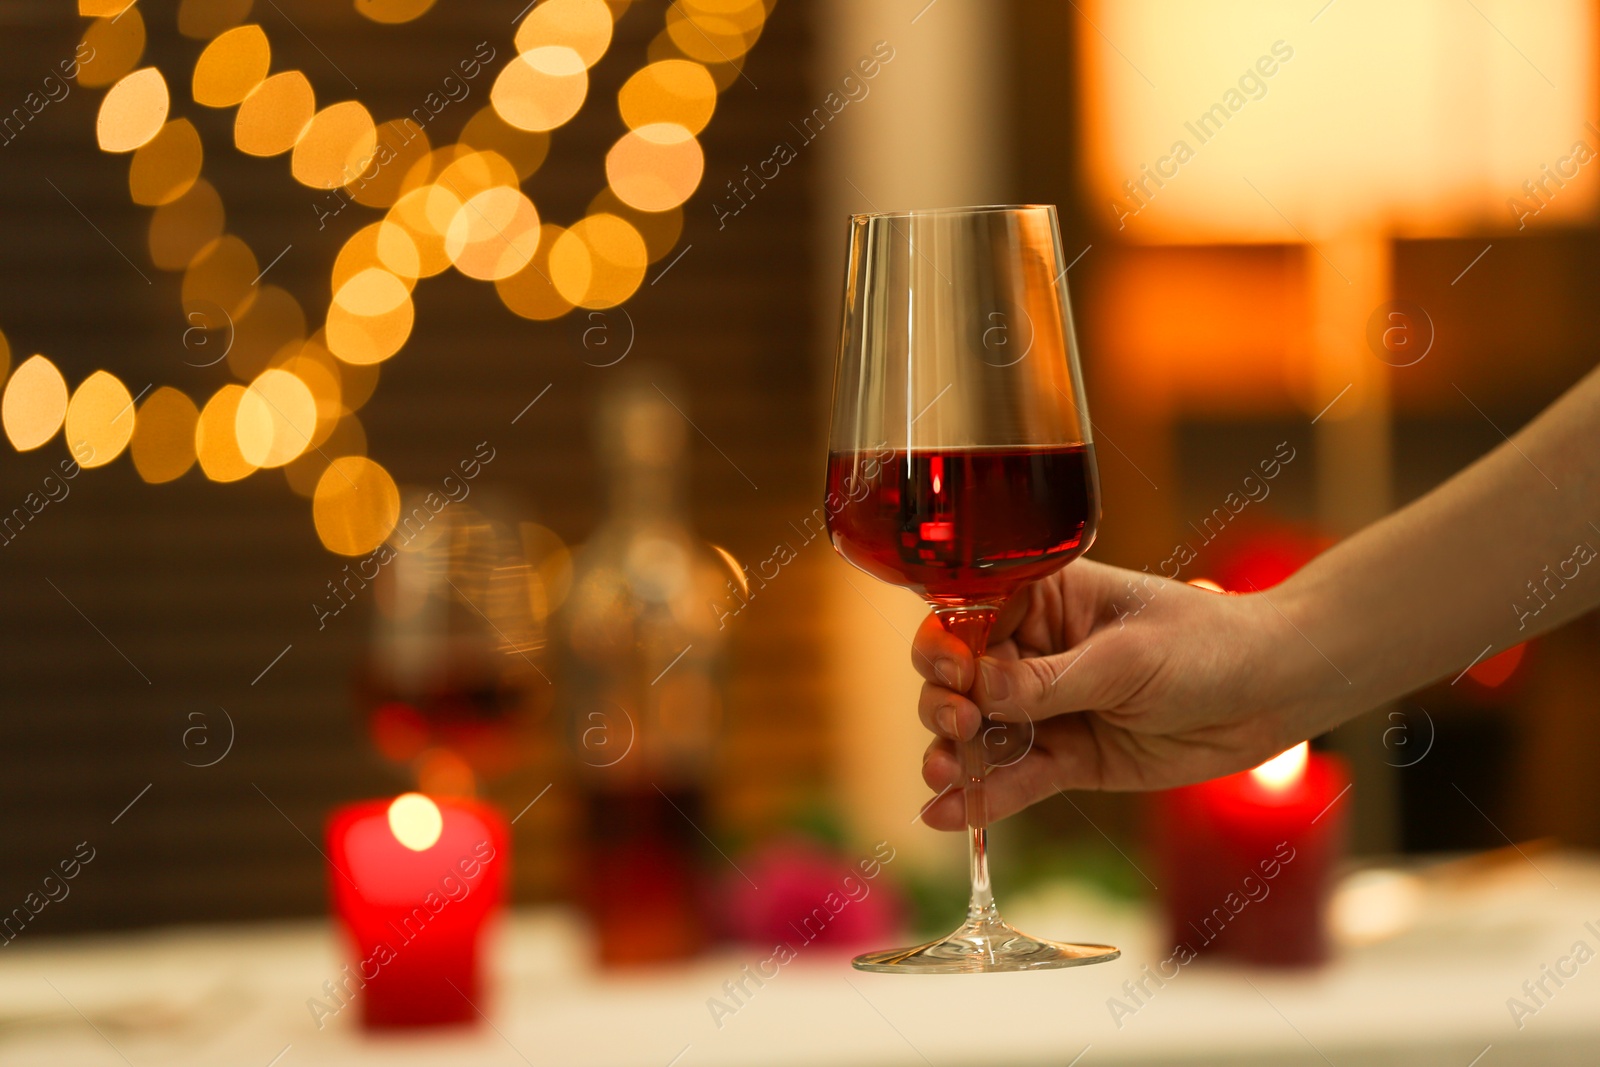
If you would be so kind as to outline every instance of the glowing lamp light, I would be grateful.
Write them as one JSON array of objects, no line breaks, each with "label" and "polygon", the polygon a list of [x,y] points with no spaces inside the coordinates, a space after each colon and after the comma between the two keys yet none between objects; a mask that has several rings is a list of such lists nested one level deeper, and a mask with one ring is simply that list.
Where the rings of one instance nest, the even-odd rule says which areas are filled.
[{"label": "glowing lamp light", "polygon": [[389,827],[397,841],[409,849],[419,852],[429,850],[439,839],[443,830],[443,820],[441,812],[435,802],[420,793],[407,793],[399,796],[388,805],[387,816]]},{"label": "glowing lamp light", "polygon": [[1303,777],[1309,757],[1309,742],[1302,742],[1249,771],[1251,776],[1257,782],[1271,791],[1279,792],[1287,789]]},{"label": "glowing lamp light", "polygon": [[1211,579],[1203,577],[1198,577],[1189,580],[1187,584],[1202,589],[1218,593],[1225,593],[1226,591],[1223,586]]}]

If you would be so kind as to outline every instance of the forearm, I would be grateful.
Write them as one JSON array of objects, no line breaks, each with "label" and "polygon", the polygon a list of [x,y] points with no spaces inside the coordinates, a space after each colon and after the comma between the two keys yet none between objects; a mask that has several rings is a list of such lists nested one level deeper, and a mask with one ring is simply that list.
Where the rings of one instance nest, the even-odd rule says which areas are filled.
[{"label": "forearm", "polygon": [[1431,493],[1332,548],[1268,596],[1288,628],[1283,638],[1291,644],[1282,669],[1293,701],[1302,706],[1312,728],[1323,728],[1460,670],[1486,650],[1497,651],[1555,627],[1600,603],[1600,400],[1600,371],[1592,372],[1518,434]]}]

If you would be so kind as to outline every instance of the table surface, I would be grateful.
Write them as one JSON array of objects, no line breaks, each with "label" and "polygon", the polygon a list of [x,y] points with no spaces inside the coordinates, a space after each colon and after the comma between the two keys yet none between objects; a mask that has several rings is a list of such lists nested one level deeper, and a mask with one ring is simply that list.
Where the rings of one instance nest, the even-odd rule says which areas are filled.
[{"label": "table surface", "polygon": [[1575,854],[1546,854],[1468,878],[1432,881],[1411,929],[1379,943],[1343,949],[1330,966],[1309,974],[1253,970],[1202,962],[1184,968],[1129,1015],[1115,1019],[1107,1002],[1166,956],[1150,914],[1061,890],[1011,902],[1010,916],[1031,933],[1119,943],[1125,955],[1114,963],[1057,972],[942,978],[854,973],[846,958],[808,948],[720,1021],[708,1005],[741,970],[771,954],[753,947],[677,967],[616,974],[592,970],[577,925],[556,909],[512,913],[496,939],[494,995],[482,1003],[484,1025],[401,1037],[369,1037],[355,1023],[353,1006],[317,1026],[308,1003],[346,962],[332,928],[321,922],[182,928],[122,935],[12,941],[0,954],[0,1062],[9,1065],[215,1065],[404,1064],[679,1067],[723,1065],[1170,1064],[1397,1064],[1457,1067],[1600,1063],[1600,962],[1587,962],[1518,1027],[1506,1002],[1581,941],[1600,951],[1600,860]]}]

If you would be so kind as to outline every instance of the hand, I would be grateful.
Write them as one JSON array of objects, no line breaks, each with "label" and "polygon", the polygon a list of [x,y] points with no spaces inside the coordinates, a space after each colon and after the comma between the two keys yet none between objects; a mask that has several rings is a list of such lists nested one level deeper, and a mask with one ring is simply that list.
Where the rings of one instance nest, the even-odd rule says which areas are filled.
[{"label": "hand", "polygon": [[1001,722],[1009,725],[1011,755],[998,755],[987,778],[989,817],[1001,818],[1065,789],[1144,790],[1176,786],[1253,767],[1315,732],[1310,712],[1296,709],[1294,680],[1309,650],[1279,609],[1279,596],[1222,594],[1081,559],[1014,595],[992,630],[989,649],[976,666],[967,647],[929,615],[915,638],[912,660],[925,680],[918,707],[922,723],[937,736],[924,759],[923,778],[939,795],[922,816],[935,829],[955,830],[964,827],[964,805],[955,743]]}]

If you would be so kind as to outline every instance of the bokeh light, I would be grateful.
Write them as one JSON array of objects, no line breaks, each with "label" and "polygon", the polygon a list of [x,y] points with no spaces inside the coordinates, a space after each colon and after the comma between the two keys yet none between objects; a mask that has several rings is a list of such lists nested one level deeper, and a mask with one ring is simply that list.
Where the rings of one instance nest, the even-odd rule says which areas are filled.
[{"label": "bokeh light", "polygon": [[417,254],[417,278],[437,275],[451,265],[446,249],[444,233],[461,205],[460,199],[446,188],[429,184],[405,194],[388,213],[388,220],[403,228],[411,239]]},{"label": "bokeh light", "polygon": [[303,184],[313,188],[328,189],[341,187],[358,177],[372,162],[377,139],[376,125],[367,109],[357,101],[345,101],[317,112],[301,134],[293,149],[291,168],[294,177]]},{"label": "bokeh light", "polygon": [[512,126],[529,131],[549,131],[569,121],[581,107],[587,94],[588,82],[586,66],[578,52],[568,46],[552,45],[522,53],[503,68],[491,89],[491,102],[502,118]]},{"label": "bokeh light", "polygon": [[66,445],[81,467],[90,468],[106,465],[120,454],[133,436],[136,416],[133,397],[120,380],[108,372],[100,369],[85,379],[72,394],[65,416]]},{"label": "bokeh light", "polygon": [[313,498],[320,479],[331,463],[330,457],[364,456],[367,448],[365,431],[358,417],[346,409],[333,426],[332,432],[313,449],[307,451],[283,468],[286,481],[292,491],[307,499]]},{"label": "bokeh light", "polygon": [[101,18],[90,24],[83,36],[79,53],[87,56],[78,65],[77,82],[84,87],[101,87],[111,85],[134,69],[142,57],[146,44],[146,30],[141,14],[135,8],[116,18]]},{"label": "bokeh light", "polygon": [[207,40],[241,23],[249,16],[252,6],[252,0],[181,0],[178,10],[177,21],[178,29],[181,34],[192,39]]},{"label": "bokeh light", "polygon": [[387,24],[398,24],[411,21],[421,16],[433,7],[435,0],[354,0],[355,10],[364,17],[376,22]]},{"label": "bokeh light", "polygon": [[235,427],[240,453],[246,462],[260,468],[280,467],[293,460],[309,447],[318,422],[317,400],[305,383],[293,373],[284,369],[269,369],[255,379],[240,399],[236,415]]},{"label": "bokeh light", "polygon": [[521,54],[545,47],[560,46],[572,49],[586,68],[591,67],[603,57],[611,41],[614,17],[604,0],[545,0],[531,10],[518,29],[514,44]]},{"label": "bokeh light", "polygon": [[706,67],[702,64],[680,59],[668,59],[649,64],[630,77],[619,92],[619,111],[629,130],[659,123],[673,123],[697,135],[712,118],[717,100],[717,87]]},{"label": "bokeh light", "polygon": [[707,64],[732,64],[750,49],[760,36],[767,15],[763,0],[681,0],[668,8],[666,31],[673,43],[685,56]]},{"label": "bokeh light", "polygon": [[290,151],[315,114],[315,94],[304,74],[296,70],[271,76],[255,87],[240,105],[235,120],[234,134],[236,147],[247,154],[268,157]]},{"label": "bokeh light", "polygon": [[414,851],[423,851],[433,846],[442,834],[443,824],[442,814],[434,801],[419,793],[408,793],[398,796],[390,805],[387,812],[388,824],[393,835],[403,846]]},{"label": "bokeh light", "polygon": [[189,397],[175,388],[165,386],[155,389],[138,409],[130,451],[132,460],[139,475],[147,484],[159,484],[175,480],[188,471],[196,461],[195,438],[199,411]]},{"label": "bokeh light", "polygon": [[460,143],[478,151],[492,151],[506,159],[513,169],[519,182],[525,180],[537,171],[547,157],[550,141],[549,133],[523,130],[508,124],[491,105],[481,109],[467,122],[460,136]]},{"label": "bokeh light", "polygon": [[204,158],[202,143],[197,130],[187,119],[178,119],[167,123],[155,137],[136,151],[130,164],[129,179],[130,196],[135,203],[147,206],[158,206],[170,203],[187,193],[199,178]]},{"label": "bokeh light", "polygon": [[0,422],[10,443],[18,451],[32,450],[48,442],[62,425],[68,407],[68,392],[64,378],[52,362],[42,355],[34,355],[20,365],[7,381],[3,398],[0,402]]},{"label": "bokeh light", "polygon": [[182,302],[186,311],[220,307],[236,324],[260,293],[254,283],[261,270],[250,247],[236,236],[225,235],[207,243],[187,266],[182,285]]},{"label": "bokeh light", "polygon": [[392,478],[380,464],[361,456],[341,456],[333,461],[319,478],[313,497],[313,519],[319,537],[325,547],[336,554],[355,556],[367,553],[378,547],[393,529],[399,514],[399,492]]},{"label": "bokeh light", "polygon": [[239,384],[227,384],[220,388],[202,408],[195,429],[195,450],[200,467],[207,478],[218,483],[237,481],[251,474],[256,468],[245,460],[239,449],[236,431],[237,411],[247,389]]},{"label": "bokeh light", "polygon": [[386,219],[357,230],[342,246],[333,266],[330,293],[335,293],[347,282],[362,271],[374,267],[386,270],[398,277],[409,289],[413,287],[420,271],[420,256],[414,239],[406,228],[395,222]]},{"label": "bokeh light", "polygon": [[414,319],[414,310],[409,290],[399,278],[381,268],[367,268],[339,288],[329,309],[325,329],[326,341],[331,352],[346,363],[369,364],[387,359],[400,349],[409,337]]},{"label": "bokeh light", "polygon": [[681,206],[661,212],[641,211],[621,201],[608,186],[600,192],[588,205],[587,214],[609,213],[621,217],[636,229],[645,241],[649,260],[654,262],[666,256],[676,245],[683,229],[683,211]]},{"label": "bokeh light", "polygon": [[228,368],[243,381],[252,379],[278,360],[279,355],[289,349],[291,355],[298,352],[306,336],[307,322],[305,313],[297,299],[284,289],[274,286],[257,286],[256,295],[247,312],[233,323],[232,344],[227,353]]},{"label": "bokeh light", "polygon": [[147,143],[159,133],[166,122],[170,103],[167,83],[156,67],[146,67],[126,75],[108,90],[101,102],[96,125],[97,142],[102,150],[113,153],[130,152]]},{"label": "bokeh light", "polygon": [[258,25],[245,25],[223,32],[205,48],[196,63],[192,81],[193,99],[204,107],[221,108],[239,105],[267,77],[271,59],[270,44],[263,30]]},{"label": "bokeh light", "polygon": [[501,300],[508,310],[523,318],[538,321],[554,320],[572,310],[575,305],[557,290],[550,277],[550,251],[566,231],[560,226],[547,223],[541,226],[540,239],[533,258],[522,270],[495,283]]},{"label": "bokeh light", "polygon": [[686,128],[672,123],[657,123],[631,130],[615,143],[606,158],[606,174],[611,187],[623,202],[644,211],[659,212],[678,206],[692,195],[703,175],[704,157],[697,140]]},{"label": "bokeh light", "polygon": [[80,16],[91,17],[114,17],[119,15],[134,4],[137,0],[78,0],[78,12]]},{"label": "bokeh light", "polygon": [[642,237],[625,220],[610,214],[586,216],[559,237],[550,253],[550,279],[559,294],[574,305],[589,308],[608,308],[624,302],[635,292],[642,281],[647,264],[646,247]]},{"label": "bokeh light", "polygon": [[477,280],[497,280],[515,274],[532,260],[540,239],[540,221],[533,203],[518,188],[497,186],[474,195],[456,213],[446,234],[446,252],[458,271]]},{"label": "bokeh light", "polygon": [[349,192],[356,201],[369,207],[388,208],[396,202],[404,190],[403,184],[408,173],[417,162],[430,154],[431,146],[425,133],[410,118],[386,121],[376,127],[376,139],[371,162],[365,170],[349,183]]},{"label": "bokeh light", "polygon": [[225,222],[224,207],[216,190],[202,177],[177,200],[156,209],[151,218],[148,245],[152,261],[160,270],[175,271],[185,269],[204,248],[222,235]]}]

